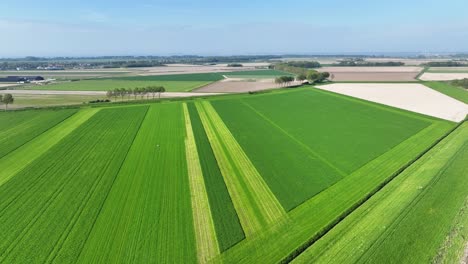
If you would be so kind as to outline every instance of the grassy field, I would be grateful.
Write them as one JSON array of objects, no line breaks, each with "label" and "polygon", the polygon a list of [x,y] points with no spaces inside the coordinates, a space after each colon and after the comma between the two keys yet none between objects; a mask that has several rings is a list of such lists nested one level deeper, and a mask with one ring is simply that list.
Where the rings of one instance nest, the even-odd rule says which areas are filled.
[{"label": "grassy field", "polygon": [[0,228],[2,236],[0,243],[0,263],[10,263],[69,262],[76,258],[88,234],[114,180],[137,131],[144,112],[140,107],[126,110],[101,110],[68,136],[37,159],[0,187],[1,198],[0,207],[2,224]]},{"label": "grassy field", "polygon": [[215,226],[218,243],[221,251],[225,251],[246,237],[245,236],[235,209],[213,152],[199,116],[194,103],[190,103],[188,106],[194,134],[201,165],[211,209],[212,216]]},{"label": "grassy field", "polygon": [[[371,160],[384,153],[430,124],[430,121],[407,116],[367,103],[321,92],[317,90],[303,90],[295,92],[268,95],[234,100],[220,100],[212,103],[270,187],[286,209],[290,210],[338,181]],[[361,149],[356,154],[355,149]]]},{"label": "grassy field", "polygon": [[[208,84],[211,82],[209,81],[181,81],[149,80],[145,80],[135,79],[135,80],[124,78],[114,78],[116,79],[100,80],[88,80],[69,82],[39,86],[25,86],[21,89],[46,90],[54,90],[77,91],[105,91],[117,88],[132,88],[152,86],[164,86],[168,92],[184,92],[192,90]],[[130,77],[133,78],[140,78],[138,77]]]},{"label": "grassy field", "polygon": [[25,111],[17,113],[11,112],[6,112],[0,113],[0,158],[26,143],[72,115],[77,111],[75,110],[59,110],[57,111]]},{"label": "grassy field", "polygon": [[[6,152],[0,158],[0,263],[220,263],[275,263],[291,260],[307,249],[302,258],[330,234],[375,198],[406,174],[398,174],[450,131],[457,124],[322,91],[304,88],[253,95],[237,95],[207,99],[136,105],[110,105],[106,107],[85,107],[61,111],[37,110],[0,113],[0,131]],[[434,245],[425,244],[445,259],[454,259],[465,242],[459,225],[466,222],[466,210],[459,209],[467,202],[460,198],[466,185],[453,176],[461,173],[457,168],[446,181],[441,177],[434,185],[420,177],[414,185],[398,185],[401,200],[389,209],[406,210],[411,193],[427,192],[428,199],[418,205],[417,214],[408,214],[401,226],[395,225],[394,233],[409,233],[434,241]],[[429,209],[433,208],[447,216],[426,224],[429,231],[440,227],[445,230],[432,234],[407,228]],[[447,153],[422,168],[421,175],[450,159]],[[453,145],[466,149],[466,132],[457,131],[449,138],[458,138]],[[397,236],[388,235],[388,247],[398,252]],[[449,185],[453,191],[446,203],[437,202]],[[387,256],[376,247],[371,259],[379,262]],[[374,213],[366,210],[366,215],[382,215],[381,208]],[[451,246],[449,250],[440,246],[446,239]],[[457,156],[452,163],[457,164],[466,156]],[[451,235],[448,239],[442,235],[447,229]],[[421,190],[409,186],[425,186]]]},{"label": "grassy field", "polygon": [[13,96],[15,99],[14,104],[9,106],[10,109],[31,108],[35,108],[55,106],[80,105],[87,103],[91,101],[100,99],[101,100],[109,99],[105,96],[85,95],[29,95],[17,94]]},{"label": "grassy field", "polygon": [[468,104],[468,92],[467,90],[460,87],[458,87],[454,86],[447,82],[440,82],[432,81],[430,82],[423,82],[423,84],[433,89],[453,98]]},{"label": "grassy field", "polygon": [[306,251],[296,259],[297,263],[361,262],[376,263],[388,262],[395,263],[460,263],[464,245],[462,237],[468,234],[463,229],[467,209],[468,185],[467,177],[468,173],[466,165],[468,161],[468,123],[465,123],[447,138],[401,174],[393,181]]}]

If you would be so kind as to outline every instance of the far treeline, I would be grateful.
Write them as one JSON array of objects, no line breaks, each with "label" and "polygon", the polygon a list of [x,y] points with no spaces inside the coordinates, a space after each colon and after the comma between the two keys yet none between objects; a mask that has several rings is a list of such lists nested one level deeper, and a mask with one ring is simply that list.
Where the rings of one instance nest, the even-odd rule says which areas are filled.
[{"label": "far treeline", "polygon": [[452,85],[461,87],[465,89],[468,89],[468,78],[466,78],[459,80],[455,80],[451,82]]},{"label": "far treeline", "polygon": [[364,59],[360,58],[351,58],[353,59],[348,59],[342,60],[337,63],[333,64],[333,66],[353,67],[357,66],[364,67],[388,67],[399,66],[403,66],[406,64],[402,62],[391,61],[383,62],[373,62],[365,61]]},{"label": "far treeline", "polygon": [[136,101],[138,95],[142,99],[146,98],[147,99],[151,98],[154,99],[156,94],[158,94],[158,99],[162,95],[160,94],[165,92],[166,90],[164,87],[160,86],[147,86],[149,87],[137,88],[132,88],[134,89],[128,88],[129,89],[123,88],[117,88],[112,90],[108,90],[106,94],[108,98],[114,98],[115,101],[119,96],[123,102],[126,95],[129,100],[132,95]]},{"label": "far treeline", "polygon": [[456,61],[431,61],[433,62],[428,62],[424,64],[424,66],[431,67],[459,67],[468,66],[468,64],[467,63],[463,63]]}]

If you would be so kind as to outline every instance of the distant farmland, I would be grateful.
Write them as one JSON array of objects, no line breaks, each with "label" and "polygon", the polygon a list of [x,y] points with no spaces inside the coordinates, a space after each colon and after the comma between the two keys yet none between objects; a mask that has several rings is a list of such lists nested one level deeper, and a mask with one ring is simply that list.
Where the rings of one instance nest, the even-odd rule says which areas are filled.
[{"label": "distant farmland", "polygon": [[[0,169],[0,263],[273,263],[295,261],[327,260],[359,258],[377,262],[397,260],[460,259],[465,242],[462,234],[453,238],[450,252],[443,251],[444,240],[458,224],[466,224],[466,182],[467,126],[461,125],[449,135],[458,124],[315,89],[300,88],[253,95],[240,95],[197,100],[102,107],[0,113],[1,154]],[[122,82],[213,82],[219,75],[179,75],[179,80],[167,80],[165,76],[127,77]],[[363,238],[369,255],[360,251],[362,243],[356,236]],[[387,231],[380,227],[394,224],[403,211],[407,213]],[[430,216],[426,230],[417,227]],[[417,254],[410,254],[417,247],[423,247]],[[406,252],[398,259],[394,252]],[[437,213],[427,215],[432,208]],[[344,247],[333,247],[338,242]]]},{"label": "distant farmland", "polygon": [[104,78],[85,80],[65,82],[54,84],[39,86],[32,86],[30,85],[22,87],[22,89],[49,90],[82,91],[105,91],[120,88],[132,89],[132,88],[152,86],[164,86],[168,92],[187,92],[207,85],[211,83],[225,79],[225,77],[247,79],[264,79],[273,78],[284,75],[291,75],[288,73],[272,70],[253,70],[251,71],[243,71],[219,73],[206,73],[184,74],[161,75],[147,76],[134,76],[122,77]]}]

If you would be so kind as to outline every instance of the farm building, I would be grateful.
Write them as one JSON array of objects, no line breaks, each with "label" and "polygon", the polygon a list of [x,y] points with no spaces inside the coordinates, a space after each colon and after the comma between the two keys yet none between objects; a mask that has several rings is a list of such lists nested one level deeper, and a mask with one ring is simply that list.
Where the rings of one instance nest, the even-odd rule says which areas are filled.
[{"label": "farm building", "polygon": [[21,82],[27,83],[33,81],[41,81],[45,79],[41,76],[6,76],[8,77],[0,78],[0,82],[20,83]]}]

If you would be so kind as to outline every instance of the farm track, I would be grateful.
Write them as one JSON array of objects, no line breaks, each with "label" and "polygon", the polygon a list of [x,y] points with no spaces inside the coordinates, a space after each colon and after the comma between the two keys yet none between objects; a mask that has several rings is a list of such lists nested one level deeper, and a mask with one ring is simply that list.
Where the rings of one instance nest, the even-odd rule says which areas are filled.
[{"label": "farm track", "polygon": [[220,253],[211,211],[203,175],[191,122],[190,115],[186,103],[184,103],[183,108],[185,121],[186,135],[185,143],[186,151],[187,167],[190,185],[192,208],[194,223],[194,229],[196,238],[198,262],[201,263],[205,263],[216,256]]},{"label": "farm track", "polygon": [[162,263],[166,262],[185,263],[191,263],[197,261],[195,236],[190,195],[190,186],[188,177],[184,142],[185,138],[184,115],[181,104],[163,104],[151,106],[128,154],[109,195],[78,259],[78,263],[126,263],[130,262],[143,263]]},{"label": "farm track", "polygon": [[[10,193],[7,197],[18,197],[14,204],[10,204],[7,208],[3,208],[2,218],[4,223],[1,228],[5,238],[0,245],[2,254],[2,262],[22,262],[26,259],[33,262],[42,262],[48,259],[52,260],[50,254],[54,251],[60,253],[60,257],[76,254],[77,242],[83,241],[93,217],[97,216],[97,210],[102,202],[117,172],[115,165],[121,163],[132,138],[129,134],[136,133],[136,127],[129,124],[138,122],[137,111],[124,112],[116,110],[104,110],[52,149],[56,150],[42,156],[0,189],[3,194]],[[62,156],[62,163],[52,163],[46,162],[52,153]],[[109,151],[111,158],[103,162],[98,162],[102,150]],[[89,200],[89,192],[94,190],[91,202],[85,209],[86,214],[82,215],[83,201]],[[28,185],[30,175],[39,174],[39,181],[32,185]],[[106,141],[111,136],[115,137],[119,143]],[[79,225],[79,231],[70,230],[71,225]],[[64,234],[71,231],[72,237],[65,235],[68,239],[64,240]],[[115,114],[119,115],[117,119],[111,117]],[[87,144],[76,144],[76,142],[87,142]],[[61,251],[55,250],[56,247],[62,247]],[[129,120],[130,115],[135,118]],[[7,232],[2,229],[9,228]],[[81,216],[77,221],[76,216]],[[64,243],[59,246],[56,243]],[[12,186],[17,188],[7,188]]]},{"label": "farm track", "polygon": [[3,169],[0,173],[0,186],[6,182],[17,173],[23,169],[29,164],[42,155],[68,135],[75,129],[81,125],[99,111],[99,109],[86,109],[88,110],[83,110],[75,114],[53,127],[43,133],[0,159],[0,165]]},{"label": "farm track", "polygon": [[[311,245],[375,193],[394,177],[418,155],[431,147],[434,141],[442,137],[453,125],[446,122],[435,122],[435,123],[372,161],[334,185],[309,200],[290,212],[290,223],[279,223],[266,229],[260,236],[243,241],[217,259],[225,263],[254,262],[262,261],[271,262],[285,262],[290,261]],[[355,186],[353,189],[348,186]]]},{"label": "farm track", "polygon": [[281,219],[286,217],[286,213],[276,198],[230,132],[209,102],[197,102],[197,107],[204,127],[216,157],[227,186],[247,238],[265,227]]}]

